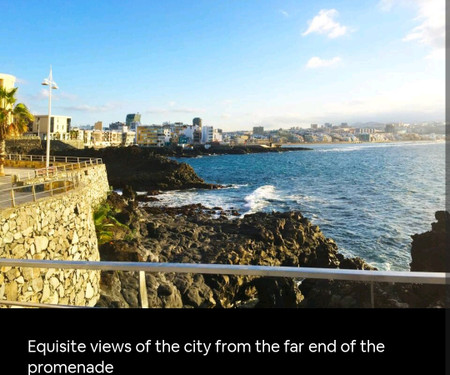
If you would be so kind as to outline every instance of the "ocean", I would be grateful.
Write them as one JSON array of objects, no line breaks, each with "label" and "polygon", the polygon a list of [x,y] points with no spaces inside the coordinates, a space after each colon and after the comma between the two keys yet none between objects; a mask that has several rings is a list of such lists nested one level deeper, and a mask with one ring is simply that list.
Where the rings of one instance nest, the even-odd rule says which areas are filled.
[{"label": "ocean", "polygon": [[224,209],[236,209],[242,215],[259,211],[279,211],[298,210],[315,224],[319,225],[325,235],[335,240],[341,253],[347,256],[359,256],[381,270],[408,270],[410,261],[411,235],[430,230],[435,211],[445,209],[445,144],[433,142],[403,142],[405,143],[322,145],[312,145],[313,150],[258,154],[206,156],[195,158],[181,158],[176,160],[190,164],[199,176],[207,182],[228,185],[227,189],[213,190],[196,190],[167,192],[160,195],[158,204],[173,206],[196,203],[200,203],[208,207],[220,207]]}]

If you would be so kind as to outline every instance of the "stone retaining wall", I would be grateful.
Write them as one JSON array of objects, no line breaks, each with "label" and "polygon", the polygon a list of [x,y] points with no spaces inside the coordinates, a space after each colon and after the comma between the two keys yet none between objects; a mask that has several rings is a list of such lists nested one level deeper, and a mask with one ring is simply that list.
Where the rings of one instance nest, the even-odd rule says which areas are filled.
[{"label": "stone retaining wall", "polygon": [[[81,182],[80,188],[56,196],[45,198],[13,208],[0,211],[0,257],[9,258],[99,261],[99,256],[97,240],[93,218],[93,209],[104,200],[109,189],[105,165],[96,165],[78,171]],[[4,300],[87,306],[95,305],[99,297],[100,271],[20,268],[2,267],[0,271],[0,299]]]}]

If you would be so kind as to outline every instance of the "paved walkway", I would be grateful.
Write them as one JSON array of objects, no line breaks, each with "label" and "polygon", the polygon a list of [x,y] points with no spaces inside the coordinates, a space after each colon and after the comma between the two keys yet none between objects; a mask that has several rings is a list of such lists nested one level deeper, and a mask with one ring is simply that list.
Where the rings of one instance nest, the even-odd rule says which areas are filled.
[{"label": "paved walkway", "polygon": [[[17,168],[5,167],[5,172],[6,176],[0,177],[0,209],[8,208],[11,207],[11,189],[11,175],[15,174],[26,175],[27,171],[33,171],[33,169],[27,168]],[[32,196],[28,193],[24,193],[16,192],[15,196],[16,204],[27,202],[32,200]]]}]

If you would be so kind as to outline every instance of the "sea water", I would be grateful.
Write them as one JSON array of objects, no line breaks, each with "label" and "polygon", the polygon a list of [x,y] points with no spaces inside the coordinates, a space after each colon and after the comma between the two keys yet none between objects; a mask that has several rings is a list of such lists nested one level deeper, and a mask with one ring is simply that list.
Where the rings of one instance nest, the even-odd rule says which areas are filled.
[{"label": "sea water", "polygon": [[436,142],[404,142],[400,143],[370,144],[314,145],[313,150],[257,154],[206,156],[199,158],[182,158],[177,160],[191,165],[199,176],[209,183],[228,185],[224,190],[195,190],[168,192],[159,196],[160,204],[175,206],[194,203],[200,203],[211,208],[219,206],[225,209],[237,209],[242,215],[262,211],[268,212],[275,211],[299,210],[315,224],[319,225],[325,235],[334,239],[345,256],[358,256],[382,270],[409,270],[411,235],[430,230],[435,211],[445,209],[445,144]]}]

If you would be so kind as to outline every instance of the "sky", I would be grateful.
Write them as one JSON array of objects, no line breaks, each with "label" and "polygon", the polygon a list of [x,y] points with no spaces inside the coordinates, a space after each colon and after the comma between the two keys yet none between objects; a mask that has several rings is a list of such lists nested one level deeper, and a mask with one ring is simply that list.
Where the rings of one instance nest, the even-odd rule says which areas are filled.
[{"label": "sky", "polygon": [[254,126],[264,126],[268,129],[308,126],[312,123],[403,122],[443,121],[445,117],[445,0],[244,0],[110,0],[106,1],[18,0],[0,0],[1,17],[0,72],[17,76],[18,98],[35,114],[47,114],[48,93],[41,83],[53,67],[53,77],[60,89],[52,91],[52,114],[71,116],[73,125],[84,125],[102,121],[105,127],[111,122],[124,121],[127,113],[142,113],[142,124],[160,124],[165,121],[191,123],[194,117],[201,117],[204,123],[227,131],[250,129]]}]

